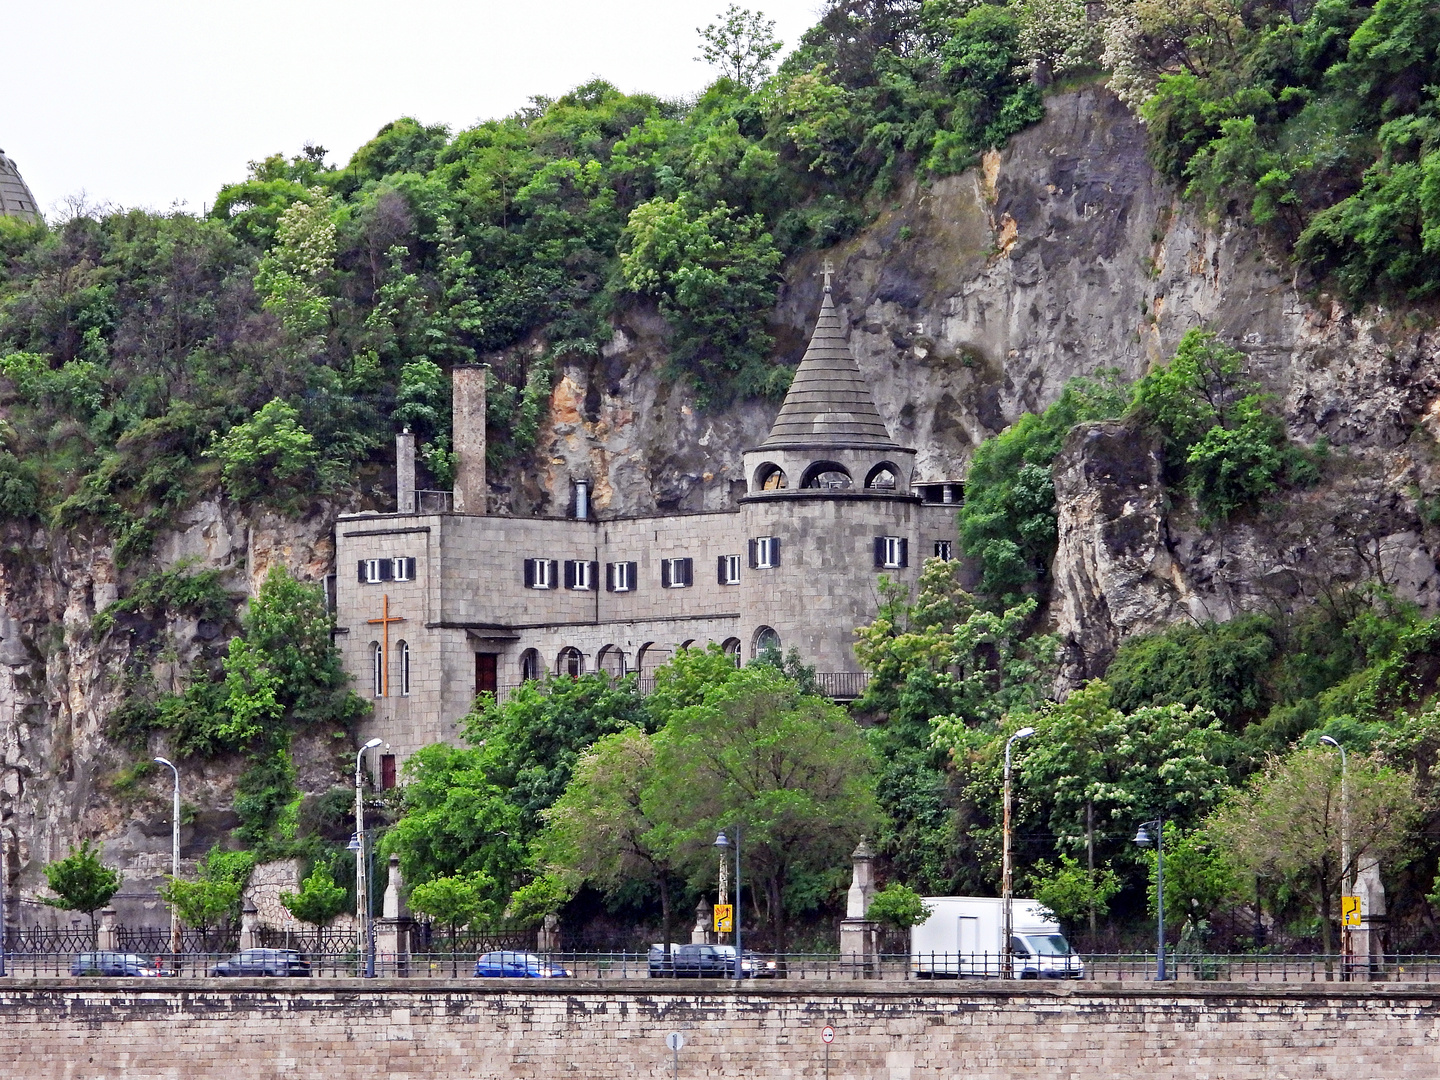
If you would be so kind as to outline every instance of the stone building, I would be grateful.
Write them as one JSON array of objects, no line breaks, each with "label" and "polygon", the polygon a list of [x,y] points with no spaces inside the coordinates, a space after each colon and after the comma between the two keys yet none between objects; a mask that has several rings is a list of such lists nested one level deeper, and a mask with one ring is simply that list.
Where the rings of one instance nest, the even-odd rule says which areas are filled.
[{"label": "stone building", "polygon": [[40,215],[36,201],[21,175],[15,163],[0,150],[0,216],[9,216],[18,217],[28,221],[39,221]]},{"label": "stone building", "polygon": [[360,692],[373,698],[375,711],[365,731],[390,743],[380,765],[382,784],[392,783],[396,761],[429,742],[451,739],[478,691],[505,691],[546,673],[638,672],[643,680],[679,649],[717,642],[741,662],[771,647],[798,653],[819,672],[823,689],[839,699],[857,696],[863,679],[852,646],[854,628],[875,617],[880,574],[912,584],[925,557],[954,555],[957,483],[921,483],[914,474],[915,451],[893,441],[849,348],[827,284],[815,332],[767,439],[744,455],[746,490],[727,511],[606,518],[591,513],[586,482],[577,480],[571,517],[521,518],[485,514],[484,369],[457,369],[454,376],[454,438],[458,461],[454,494],[415,491],[413,435],[397,436],[398,513],[347,515],[336,524],[338,644]]}]

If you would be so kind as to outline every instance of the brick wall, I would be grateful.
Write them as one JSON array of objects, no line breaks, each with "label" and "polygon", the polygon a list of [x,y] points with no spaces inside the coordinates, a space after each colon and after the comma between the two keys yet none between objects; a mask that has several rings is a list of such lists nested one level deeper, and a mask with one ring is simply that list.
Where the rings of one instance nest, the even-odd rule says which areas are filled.
[{"label": "brick wall", "polygon": [[782,1079],[823,1076],[821,1026],[834,1025],[830,1077],[884,1080],[961,1077],[965,1080],[1160,1080],[1381,1080],[1440,1076],[1440,987],[1305,985],[1285,987],[1216,984],[1182,989],[1133,988],[1101,983],[1011,989],[995,984],[783,984],[734,992],[669,983],[484,986],[472,982],[328,981],[293,987],[258,981],[183,980],[164,985],[111,979],[107,984],[8,979],[0,989],[0,1075],[47,1080],[239,1080],[299,1077],[385,1077],[390,1080],[660,1077],[671,1075],[665,1033],[681,1031],[680,1076]]}]

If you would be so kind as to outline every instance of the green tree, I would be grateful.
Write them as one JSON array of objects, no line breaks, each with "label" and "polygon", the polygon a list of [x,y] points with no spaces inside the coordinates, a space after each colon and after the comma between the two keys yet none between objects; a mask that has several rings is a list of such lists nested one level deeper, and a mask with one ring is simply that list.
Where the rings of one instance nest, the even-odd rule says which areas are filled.
[{"label": "green tree", "polygon": [[240,898],[254,864],[254,854],[245,851],[227,852],[217,847],[212,848],[198,868],[196,880],[190,881],[168,876],[160,891],[161,898],[174,908],[181,922],[188,926],[204,931],[233,922],[238,918]]},{"label": "green tree", "polygon": [[287,331],[296,339],[312,336],[324,329],[329,321],[330,300],[322,291],[334,268],[336,232],[331,216],[335,205],[320,187],[307,190],[305,198],[296,200],[279,217],[275,232],[275,243],[261,260],[255,279],[256,291],[264,298],[262,306],[276,314]]},{"label": "green tree", "polygon": [[413,886],[409,900],[411,908],[449,927],[452,943],[456,940],[462,927],[472,927],[495,919],[499,912],[496,882],[482,871],[472,871],[467,873],[437,877]]},{"label": "green tree", "polygon": [[782,43],[773,37],[775,21],[766,19],[762,12],[753,12],[731,3],[718,21],[696,31],[702,36],[701,59],[722,71],[722,76],[751,91],[770,74],[770,60],[781,50]]},{"label": "green tree", "polygon": [[42,898],[45,903],[63,910],[80,912],[89,917],[93,941],[96,932],[95,912],[107,905],[120,888],[121,877],[118,872],[107,868],[101,863],[98,850],[90,840],[84,840],[78,848],[72,847],[67,857],[48,864],[44,868],[47,883],[56,898]]},{"label": "green tree", "polygon": [[1349,866],[1341,865],[1341,757],[1329,748],[1300,749],[1283,758],[1273,757],[1244,789],[1232,791],[1205,825],[1208,842],[1228,859],[1236,873],[1246,879],[1264,879],[1307,897],[1321,922],[1325,952],[1332,951],[1334,913],[1340,886],[1365,859],[1384,862],[1406,850],[1412,842],[1409,830],[1419,811],[1412,777],[1360,756],[1351,754],[1349,773]]},{"label": "green tree", "polygon": [[347,908],[348,891],[336,883],[331,861],[316,862],[302,883],[299,891],[282,891],[279,896],[281,904],[299,921],[317,926],[324,925]]},{"label": "green tree", "polygon": [[1120,877],[1108,864],[1091,869],[1072,856],[1062,853],[1056,865],[1042,859],[1037,861],[1029,875],[1029,888],[1034,898],[1072,935],[1083,917],[1089,920],[1092,947],[1095,939],[1095,919],[1107,915],[1110,901],[1122,888]]},{"label": "green tree", "polygon": [[807,899],[794,893],[805,877],[831,874],[875,820],[871,757],[863,736],[844,710],[817,697],[804,696],[780,670],[768,664],[751,664],[706,693],[702,703],[677,710],[656,736],[656,781],[649,817],[667,822],[676,830],[678,858],[700,876],[713,868],[712,842],[718,830],[741,822],[748,879],[757,883],[777,950],[783,951],[788,941],[787,911]]},{"label": "green tree", "polygon": [[234,427],[216,440],[209,454],[221,462],[223,481],[227,492],[232,498],[243,501],[262,498],[273,503],[284,503],[304,493],[312,493],[317,486],[319,454],[312,435],[300,425],[298,410],[278,398],[266,404],[247,421]]},{"label": "green tree", "polygon": [[545,828],[536,841],[538,860],[543,867],[564,871],[614,896],[631,883],[642,882],[657,889],[661,905],[663,943],[673,941],[676,829],[647,813],[647,802],[653,808],[656,802],[655,740],[640,729],[630,728],[598,739],[579,759],[563,796],[543,814]]},{"label": "green tree", "polygon": [[966,497],[957,517],[963,550],[982,565],[981,591],[994,598],[1013,597],[1047,576],[1057,543],[1057,517],[1051,468],[1067,434],[1077,423],[1120,416],[1127,407],[1127,395],[1110,377],[1099,379],[1076,379],[1067,384],[1059,399],[1040,415],[1025,413],[1009,429],[977,446],[967,478]]},{"label": "green tree", "polygon": [[635,293],[654,296],[676,332],[673,346],[675,363],[690,374],[702,399],[724,404],[725,395],[779,394],[788,386],[789,372],[768,362],[772,339],[766,329],[767,312],[774,302],[781,256],[760,215],[745,215],[720,202],[708,208],[686,193],[675,199],[659,197],[634,208],[626,225],[619,264],[626,287]]},{"label": "green tree", "polygon": [[874,895],[864,917],[892,930],[902,931],[924,923],[933,911],[933,906],[926,904],[920,894],[904,884],[892,881]]}]

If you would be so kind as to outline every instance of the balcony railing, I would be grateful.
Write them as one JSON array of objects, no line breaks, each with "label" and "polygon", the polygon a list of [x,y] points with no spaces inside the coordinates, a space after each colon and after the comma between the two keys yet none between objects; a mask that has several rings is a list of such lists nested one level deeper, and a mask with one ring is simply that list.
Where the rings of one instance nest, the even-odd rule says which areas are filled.
[{"label": "balcony railing", "polygon": [[[838,702],[849,702],[863,696],[871,676],[869,672],[817,672],[814,676],[818,692],[822,696]],[[654,675],[635,675],[637,692],[643,696],[647,696],[654,692],[656,680]],[[494,691],[499,702],[505,702],[522,683],[516,681],[499,683]],[[615,672],[608,672],[615,678]]]}]

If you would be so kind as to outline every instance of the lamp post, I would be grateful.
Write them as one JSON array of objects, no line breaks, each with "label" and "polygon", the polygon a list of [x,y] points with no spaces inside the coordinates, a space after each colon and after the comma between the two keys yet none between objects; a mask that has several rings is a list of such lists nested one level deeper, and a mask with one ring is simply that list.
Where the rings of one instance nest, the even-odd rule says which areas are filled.
[{"label": "lamp post", "polygon": [[1148,847],[1152,840],[1147,830],[1153,826],[1156,833],[1155,839],[1157,854],[1157,960],[1156,978],[1158,982],[1167,980],[1164,926],[1163,893],[1163,818],[1141,823],[1133,842],[1142,847]]},{"label": "lamp post", "polygon": [[[168,767],[173,773],[172,844],[172,881],[178,879],[180,868],[180,781],[178,769],[172,762],[162,757],[156,757],[154,761]],[[173,957],[178,955],[181,949],[179,916],[176,906],[172,901],[171,906],[171,934],[170,949]]]},{"label": "lamp post", "polygon": [[[733,845],[735,850],[735,899],[733,915],[733,921],[735,940],[735,979],[743,980],[743,957],[741,923],[741,825],[737,822],[734,827],[735,840]],[[725,832],[721,830],[713,845],[723,850],[731,846]]]},{"label": "lamp post", "polygon": [[1010,736],[1005,746],[1003,797],[1002,863],[1003,932],[1002,937],[1003,977],[1013,978],[1013,947],[1012,943],[1013,915],[1012,861],[1011,850],[1011,808],[1012,746],[1018,739],[1031,737],[1036,729],[1032,727],[1024,727]]},{"label": "lamp post", "polygon": [[1321,736],[1319,742],[1335,747],[1340,753],[1342,766],[1341,801],[1341,867],[1340,880],[1342,899],[1342,922],[1341,929],[1342,951],[1342,973],[1347,979],[1352,958],[1351,927],[1343,921],[1343,896],[1353,895],[1350,837],[1348,776],[1348,757],[1345,748],[1331,736]]},{"label": "lamp post", "polygon": [[367,977],[373,976],[373,969],[369,968],[369,949],[368,904],[363,796],[363,761],[366,753],[382,744],[383,740],[379,738],[372,738],[357,751],[355,774],[355,807],[356,829],[354,844],[356,856],[357,910],[357,946],[361,955],[367,956]]}]

